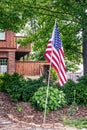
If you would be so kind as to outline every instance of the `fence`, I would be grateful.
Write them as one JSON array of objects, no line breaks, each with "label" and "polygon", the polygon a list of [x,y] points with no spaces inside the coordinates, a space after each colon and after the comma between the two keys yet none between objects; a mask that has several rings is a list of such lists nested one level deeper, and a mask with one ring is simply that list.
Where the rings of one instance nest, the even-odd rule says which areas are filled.
[{"label": "fence", "polygon": [[67,78],[72,80],[76,82],[77,82],[77,79],[82,76],[83,76],[83,71],[74,73],[67,72]]},{"label": "fence", "polygon": [[[36,61],[16,61],[16,72],[23,75],[28,76],[42,76],[45,72],[46,74],[47,69],[46,69],[49,64],[48,62],[40,61],[42,62]],[[67,78],[72,80],[76,82],[77,82],[77,79],[82,76],[83,76],[83,72],[81,71],[82,72],[75,73],[67,72]]]},{"label": "fence", "polygon": [[23,61],[25,62],[21,61],[16,61],[16,72],[23,75],[28,76],[40,76],[44,74],[44,67],[45,65],[49,65],[49,63],[45,62],[29,61]]}]

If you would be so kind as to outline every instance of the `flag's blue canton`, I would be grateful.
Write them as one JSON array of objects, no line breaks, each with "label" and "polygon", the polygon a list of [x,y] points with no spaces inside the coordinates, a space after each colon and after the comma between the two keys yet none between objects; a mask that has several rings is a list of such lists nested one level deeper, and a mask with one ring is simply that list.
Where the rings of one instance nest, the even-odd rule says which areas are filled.
[{"label": "flag's blue canton", "polygon": [[53,45],[57,51],[62,47],[62,41],[61,40],[59,31],[57,25],[55,26],[54,35],[54,40]]}]

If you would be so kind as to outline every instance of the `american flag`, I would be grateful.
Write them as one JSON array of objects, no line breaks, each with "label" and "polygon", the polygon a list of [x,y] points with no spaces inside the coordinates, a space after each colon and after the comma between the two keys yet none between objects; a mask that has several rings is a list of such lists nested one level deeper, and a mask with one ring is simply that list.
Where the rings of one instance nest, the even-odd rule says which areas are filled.
[{"label": "american flag", "polygon": [[48,62],[50,62],[52,67],[54,67],[58,74],[59,81],[59,85],[62,86],[67,82],[66,71],[66,69],[64,59],[64,53],[62,43],[60,36],[60,34],[58,28],[57,23],[55,23],[51,38],[49,40],[46,50],[44,55]]}]

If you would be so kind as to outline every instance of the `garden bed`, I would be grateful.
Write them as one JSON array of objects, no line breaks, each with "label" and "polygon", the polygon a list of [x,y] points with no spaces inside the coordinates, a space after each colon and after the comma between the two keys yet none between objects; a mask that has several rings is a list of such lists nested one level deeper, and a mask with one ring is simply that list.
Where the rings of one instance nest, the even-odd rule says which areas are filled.
[{"label": "garden bed", "polygon": [[[43,122],[43,117],[44,113],[39,111],[32,107],[30,103],[28,102],[17,102],[17,103],[12,101],[8,94],[1,92],[0,93],[0,115],[2,114],[4,116],[8,116],[9,118],[12,117],[11,120],[13,119],[15,122],[14,118],[15,119],[19,121],[22,121],[28,123],[42,124]],[[66,106],[66,107],[59,109],[60,110],[50,112],[46,117],[46,123],[59,123],[57,122],[63,123],[64,120],[69,119],[77,119],[83,117],[87,117],[87,107],[81,106],[77,107],[74,112],[72,108],[70,107],[72,106]]]}]

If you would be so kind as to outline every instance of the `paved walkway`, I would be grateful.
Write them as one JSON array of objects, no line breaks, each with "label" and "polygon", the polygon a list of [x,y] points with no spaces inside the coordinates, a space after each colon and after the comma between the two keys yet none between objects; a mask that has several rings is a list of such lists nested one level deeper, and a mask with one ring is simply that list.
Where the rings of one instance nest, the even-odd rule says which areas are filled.
[{"label": "paved walkway", "polygon": [[15,122],[8,119],[10,118],[4,117],[0,114],[0,130],[78,130],[75,128],[70,127],[66,126],[63,126],[63,125],[59,123],[55,123],[54,125],[52,124],[47,124],[37,125],[32,123],[30,124],[22,122]]}]

